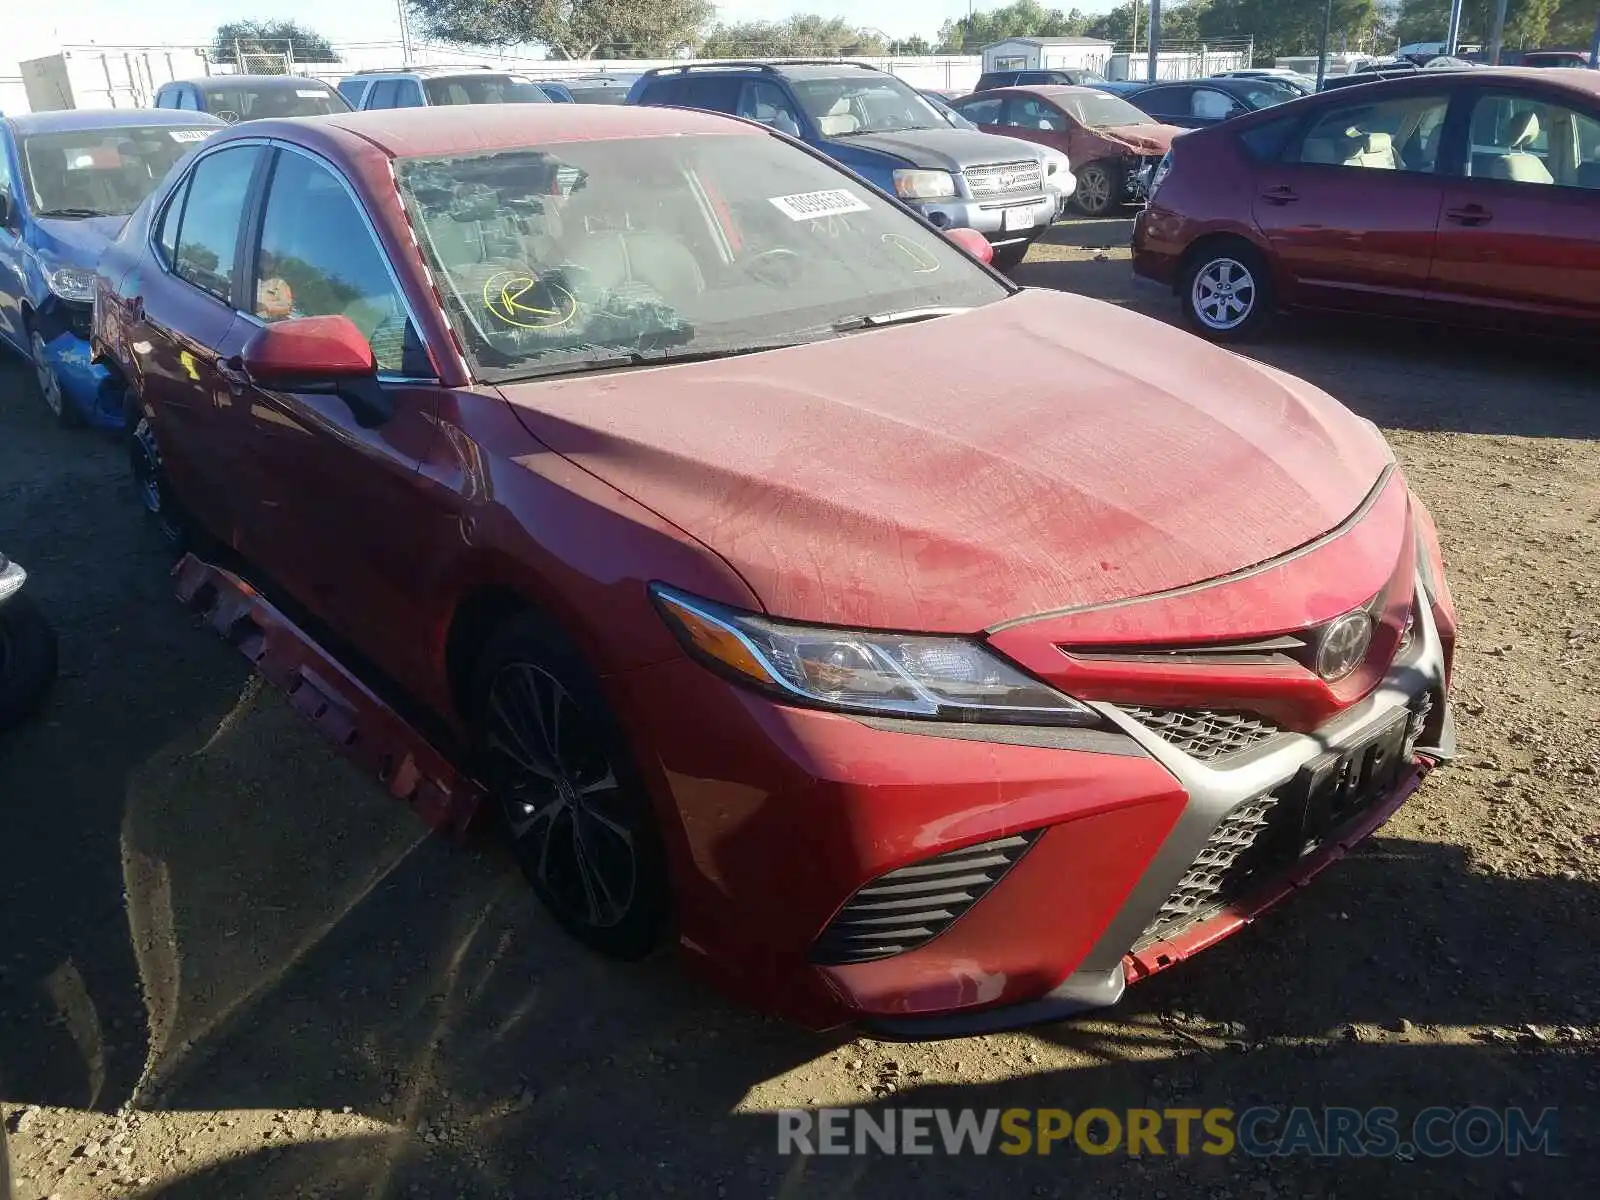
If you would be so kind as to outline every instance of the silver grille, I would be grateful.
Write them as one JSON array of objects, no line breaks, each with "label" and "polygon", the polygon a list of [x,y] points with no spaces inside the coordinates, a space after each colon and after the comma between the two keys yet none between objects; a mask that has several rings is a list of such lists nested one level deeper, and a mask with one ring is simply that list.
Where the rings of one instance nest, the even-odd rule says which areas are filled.
[{"label": "silver grille", "polygon": [[1134,946],[1136,952],[1157,941],[1172,937],[1220,910],[1231,897],[1234,869],[1242,855],[1252,847],[1269,826],[1272,812],[1279,802],[1274,796],[1267,795],[1244,802],[1230,811],[1217,826],[1201,851]]},{"label": "silver grille", "polygon": [[825,964],[842,964],[870,961],[916,949],[941,933],[976,903],[1002,878],[1039,836],[1039,829],[966,847],[883,874],[859,889],[823,932],[813,947],[812,961]]},{"label": "silver grille", "polygon": [[1185,753],[1202,760],[1214,760],[1244,751],[1283,732],[1277,724],[1259,715],[1235,711],[1154,709],[1138,706],[1122,706],[1127,714]]},{"label": "silver grille", "polygon": [[1038,162],[1021,161],[970,167],[963,172],[972,196],[978,198],[1018,194],[1036,194],[1042,190],[1042,168]]}]

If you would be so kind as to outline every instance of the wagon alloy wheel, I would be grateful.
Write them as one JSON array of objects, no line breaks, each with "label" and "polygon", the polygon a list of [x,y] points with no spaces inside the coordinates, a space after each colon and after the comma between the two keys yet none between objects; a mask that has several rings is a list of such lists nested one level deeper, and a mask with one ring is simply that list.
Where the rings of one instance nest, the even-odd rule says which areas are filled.
[{"label": "wagon alloy wheel", "polygon": [[569,921],[596,930],[616,927],[633,907],[640,876],[634,831],[622,786],[600,730],[562,682],[536,664],[512,663],[499,670],[490,687],[485,748],[496,759],[499,800],[518,860],[539,891]]},{"label": "wagon alloy wheel", "polygon": [[1091,216],[1101,215],[1110,208],[1112,200],[1112,180],[1109,172],[1104,166],[1093,164],[1087,166],[1078,174],[1074,193],[1074,197],[1082,211]]},{"label": "wagon alloy wheel", "polygon": [[1257,304],[1257,286],[1254,276],[1248,267],[1232,257],[1220,257],[1208,261],[1195,275],[1191,287],[1191,305],[1198,319],[1209,328],[1220,331],[1234,330],[1249,319]]}]

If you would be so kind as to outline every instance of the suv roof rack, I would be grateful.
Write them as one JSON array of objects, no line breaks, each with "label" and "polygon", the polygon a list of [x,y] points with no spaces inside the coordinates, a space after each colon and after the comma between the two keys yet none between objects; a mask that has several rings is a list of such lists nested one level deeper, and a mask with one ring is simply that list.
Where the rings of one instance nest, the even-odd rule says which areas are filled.
[{"label": "suv roof rack", "polygon": [[851,67],[872,71],[880,71],[878,67],[866,63],[852,62],[839,58],[806,58],[763,61],[749,60],[731,60],[684,64],[654,68],[644,72],[644,76],[659,76],[673,74],[688,74],[695,71],[738,70],[756,70],[777,74],[785,67],[819,65],[828,66]]},{"label": "suv roof rack", "polygon": [[[393,74],[418,74],[425,75],[429,73],[471,70],[498,70],[493,65],[481,63],[462,63],[460,64],[436,64],[362,69],[349,73],[354,75]],[[514,68],[505,68],[508,72]]]}]

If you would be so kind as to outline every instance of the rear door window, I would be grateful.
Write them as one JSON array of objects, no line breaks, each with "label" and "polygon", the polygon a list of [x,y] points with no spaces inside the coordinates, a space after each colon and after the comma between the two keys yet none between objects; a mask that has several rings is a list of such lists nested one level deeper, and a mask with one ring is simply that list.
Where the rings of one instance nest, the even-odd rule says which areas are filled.
[{"label": "rear door window", "polygon": [[398,81],[391,79],[385,79],[374,82],[371,86],[371,95],[365,107],[369,109],[385,109],[395,107],[395,100],[398,88]]},{"label": "rear door window", "polygon": [[225,302],[230,302],[239,235],[251,181],[262,151],[258,145],[225,148],[200,160],[194,168],[176,243],[174,268],[178,276]]},{"label": "rear door window", "polygon": [[425,106],[422,90],[417,81],[409,79],[395,80],[395,92],[392,107],[400,108]]},{"label": "rear door window", "polygon": [[685,106],[721,112],[732,113],[736,111],[740,90],[745,80],[737,76],[717,75],[703,75],[698,77],[692,76],[684,81],[686,97],[678,102]]},{"label": "rear door window", "polygon": [[1193,88],[1187,87],[1158,87],[1139,93],[1132,101],[1139,108],[1153,116],[1160,117],[1190,117]]},{"label": "rear door window", "polygon": [[1436,169],[1440,142],[1449,98],[1443,95],[1424,95],[1351,103],[1328,110],[1312,123],[1299,147],[1298,160],[1303,163],[1355,168],[1430,173]]}]

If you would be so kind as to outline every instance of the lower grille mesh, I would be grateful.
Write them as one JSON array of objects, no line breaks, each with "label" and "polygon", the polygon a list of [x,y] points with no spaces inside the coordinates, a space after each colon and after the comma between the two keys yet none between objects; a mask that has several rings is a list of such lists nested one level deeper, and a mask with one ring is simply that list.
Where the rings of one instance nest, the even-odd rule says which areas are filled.
[{"label": "lower grille mesh", "polygon": [[1211,710],[1169,710],[1124,705],[1127,714],[1185,753],[1203,760],[1217,759],[1241,752],[1281,733],[1282,728],[1268,719],[1252,713]]},{"label": "lower grille mesh", "polygon": [[1157,941],[1171,937],[1214,914],[1235,896],[1249,873],[1249,863],[1240,861],[1269,828],[1278,800],[1269,794],[1235,806],[1219,823],[1194,861],[1133,947],[1135,952]]},{"label": "lower grille mesh", "polygon": [[834,965],[872,961],[915,949],[942,933],[978,901],[1014,866],[1042,831],[1036,830],[969,846],[883,874],[859,889],[818,938],[811,953],[813,962]]}]

